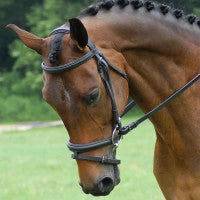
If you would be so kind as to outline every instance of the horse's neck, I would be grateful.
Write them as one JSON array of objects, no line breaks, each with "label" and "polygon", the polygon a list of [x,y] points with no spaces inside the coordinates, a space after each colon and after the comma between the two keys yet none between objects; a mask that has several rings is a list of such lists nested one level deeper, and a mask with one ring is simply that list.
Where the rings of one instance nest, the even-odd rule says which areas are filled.
[{"label": "horse's neck", "polygon": [[[126,71],[129,77],[130,94],[142,109],[146,112],[153,108],[164,100],[177,90],[183,86],[197,74],[200,70],[200,32],[197,27],[194,27],[194,35],[189,30],[189,24],[182,25],[184,27],[179,27],[178,23],[173,16],[169,16],[167,20],[157,12],[150,14],[144,14],[143,10],[134,13],[128,6],[124,12],[117,8],[110,14],[100,13],[97,18],[87,19],[88,27],[92,22],[93,26],[90,30],[90,35],[100,46],[104,46],[108,48],[114,48],[122,53],[127,62]],[[200,111],[199,105],[200,99],[199,84],[196,84],[164,109],[152,117],[155,128],[168,140],[173,137],[180,137],[185,138],[199,135],[200,121],[199,115]],[[104,20],[104,24],[99,22]],[[177,133],[177,136],[172,135]]]},{"label": "horse's neck", "polygon": [[[142,28],[136,23],[134,27],[141,33],[136,34],[136,39],[132,49],[130,46],[124,48],[123,54],[128,64],[127,71],[130,82],[130,93],[131,95],[145,112],[146,112],[158,105],[176,91],[182,87],[200,72],[200,31],[199,33],[199,37],[181,26],[174,29],[174,25],[170,27],[165,26],[168,22],[162,22],[165,24],[161,24],[153,18],[152,18],[147,20],[148,22],[143,23],[145,27]],[[195,85],[175,100],[171,104],[154,116],[151,119],[158,132],[171,144],[171,138],[181,138],[185,141],[198,141],[200,124],[200,110],[199,105],[200,101],[199,84],[195,84]],[[133,34],[131,38],[135,38]],[[177,133],[177,137],[173,135]]]},{"label": "horse's neck", "polygon": [[[195,68],[199,65],[192,65],[192,60],[188,59],[188,63],[178,64],[175,62],[175,58],[162,55],[144,50],[125,52],[125,57],[130,65],[127,70],[130,82],[130,94],[137,103],[142,108],[144,112],[148,112],[166,99],[176,91],[182,87],[199,73],[200,69]],[[170,143],[172,138],[179,137],[188,141],[188,136],[195,140],[200,137],[199,133],[200,123],[200,109],[199,105],[200,101],[199,86],[199,81],[178,97],[165,108],[154,115],[151,119],[156,129]],[[192,57],[195,63],[198,58]],[[197,63],[200,63],[199,59]]]}]

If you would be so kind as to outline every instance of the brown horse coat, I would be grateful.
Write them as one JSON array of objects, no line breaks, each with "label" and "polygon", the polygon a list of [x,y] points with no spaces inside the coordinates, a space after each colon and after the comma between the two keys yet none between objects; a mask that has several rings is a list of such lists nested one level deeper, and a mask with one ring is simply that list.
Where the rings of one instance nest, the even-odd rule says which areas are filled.
[{"label": "brown horse coat", "polygon": [[[181,12],[177,10],[172,12],[167,6],[162,6],[151,3],[144,4],[134,0],[130,6],[128,1],[119,1],[113,4],[109,1],[90,8],[80,17],[81,23],[72,26],[78,34],[64,35],[61,40],[62,47],[54,63],[50,62],[49,55],[53,36],[43,39],[25,31],[13,25],[8,26],[17,33],[24,44],[41,54],[46,65],[53,66],[64,64],[84,55],[89,50],[85,46],[86,35],[82,28],[82,22],[87,32],[88,36],[109,60],[113,64],[128,74],[129,79],[128,83],[112,71],[111,76],[118,108],[122,113],[129,95],[134,99],[145,113],[152,109],[189,81],[200,72],[200,22],[191,17],[184,19]],[[151,119],[156,131],[157,138],[155,147],[154,172],[163,194],[167,200],[200,200],[200,86],[198,82],[161,111],[154,115]],[[66,73],[53,75],[44,73],[44,87],[43,91],[44,99],[59,113],[69,133],[71,140],[76,143],[86,143],[109,137],[112,130],[112,117],[110,100],[100,79],[94,59],[89,61],[80,67]],[[118,168],[111,166],[106,166],[87,161],[78,161],[80,182],[85,192],[95,195],[107,195],[119,181]],[[84,99],[89,96],[95,89],[99,92],[93,106],[86,105]],[[110,146],[87,153],[91,155],[99,155],[112,154]]]}]

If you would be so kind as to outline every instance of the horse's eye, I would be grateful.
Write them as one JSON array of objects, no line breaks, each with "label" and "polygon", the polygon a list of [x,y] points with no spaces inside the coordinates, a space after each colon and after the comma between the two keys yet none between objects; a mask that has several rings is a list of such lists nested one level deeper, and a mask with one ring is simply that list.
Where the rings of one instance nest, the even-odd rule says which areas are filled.
[{"label": "horse's eye", "polygon": [[99,89],[96,89],[94,90],[89,94],[85,97],[85,101],[86,105],[91,106],[89,105],[93,105],[98,99],[99,95],[99,92],[100,94]]}]

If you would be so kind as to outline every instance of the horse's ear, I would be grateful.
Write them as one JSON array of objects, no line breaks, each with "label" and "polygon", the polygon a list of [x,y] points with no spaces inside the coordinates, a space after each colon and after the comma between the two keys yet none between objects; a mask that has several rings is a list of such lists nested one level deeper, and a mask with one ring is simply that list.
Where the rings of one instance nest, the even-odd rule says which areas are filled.
[{"label": "horse's ear", "polygon": [[73,18],[69,20],[70,26],[70,36],[71,38],[75,43],[78,48],[82,50],[87,46],[88,42],[88,34],[86,29],[83,24],[80,20],[76,18]]},{"label": "horse's ear", "polygon": [[41,38],[35,35],[24,30],[13,24],[10,24],[5,27],[12,29],[15,33],[16,31],[16,33],[24,44],[28,47],[34,50],[40,54],[42,54],[42,46],[44,42],[44,39]]}]

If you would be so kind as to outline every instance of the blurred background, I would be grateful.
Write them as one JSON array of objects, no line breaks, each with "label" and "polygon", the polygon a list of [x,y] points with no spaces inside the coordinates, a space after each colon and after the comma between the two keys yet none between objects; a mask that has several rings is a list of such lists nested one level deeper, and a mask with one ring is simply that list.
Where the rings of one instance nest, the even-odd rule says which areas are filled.
[{"label": "blurred background", "polygon": [[[58,119],[55,113],[42,99],[41,88],[42,90],[42,75],[40,67],[41,59],[39,55],[27,48],[19,42],[16,35],[12,31],[5,28],[6,25],[10,23],[14,23],[21,27],[42,37],[47,37],[53,29],[65,23],[69,18],[74,17],[80,12],[80,10],[93,2],[93,0],[15,0],[0,0],[0,46],[0,123],[7,122],[53,120]],[[184,10],[186,14],[189,13],[193,13],[200,16],[200,0],[158,0],[158,2],[165,3],[175,8],[180,8]]]},{"label": "blurred background", "polygon": [[[79,179],[78,175],[76,162],[71,159],[71,153],[67,149],[65,144],[67,139],[66,129],[62,126],[48,127],[42,127],[24,131],[17,131],[15,127],[11,130],[10,123],[14,123],[32,121],[49,121],[59,119],[53,109],[43,101],[41,92],[42,86],[42,70],[40,69],[41,57],[23,45],[12,31],[5,28],[6,24],[13,23],[41,37],[47,37],[53,29],[65,23],[69,18],[77,16],[83,8],[92,3],[93,0],[0,0],[0,106],[0,200],[73,200],[92,200],[97,199],[90,195],[86,195],[82,192],[78,183]],[[129,200],[165,200],[153,174],[153,157],[155,141],[155,135],[153,125],[148,121],[146,121],[123,140],[116,156],[123,161],[120,166],[121,176],[121,182],[109,196],[105,197],[99,197],[100,200],[121,200],[125,198]],[[174,8],[178,8],[183,9],[186,14],[193,13],[200,16],[200,0],[159,0],[158,2],[165,3]],[[122,120],[125,124],[136,119],[140,113],[138,107]],[[9,131],[2,131],[1,126],[9,126]]]}]

